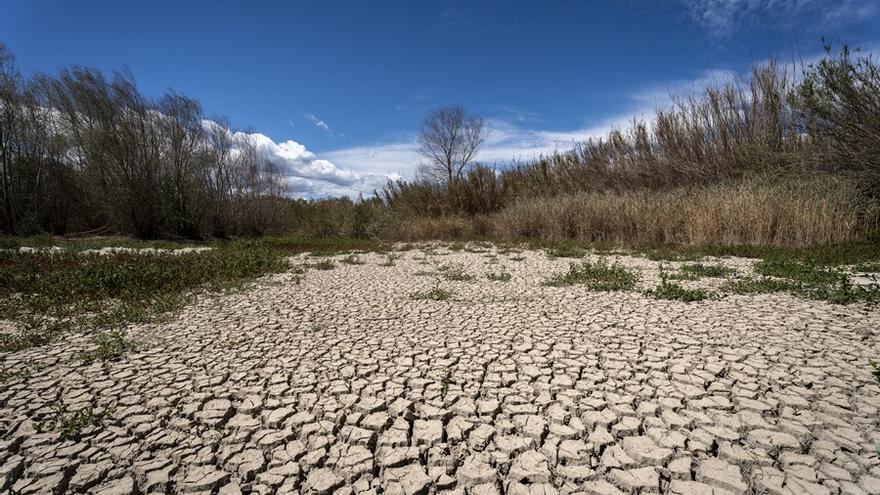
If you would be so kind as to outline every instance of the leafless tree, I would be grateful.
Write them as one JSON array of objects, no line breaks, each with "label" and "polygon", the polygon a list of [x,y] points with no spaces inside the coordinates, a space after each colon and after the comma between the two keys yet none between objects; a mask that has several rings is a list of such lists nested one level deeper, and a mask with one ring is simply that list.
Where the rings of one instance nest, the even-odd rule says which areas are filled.
[{"label": "leafless tree", "polygon": [[483,118],[466,114],[463,107],[456,104],[432,110],[425,114],[419,139],[419,154],[425,159],[420,168],[420,172],[424,177],[449,184],[461,178],[464,171],[486,138],[486,133]]},{"label": "leafless tree", "polygon": [[21,98],[21,80],[20,75],[15,65],[14,55],[0,42],[0,176],[2,176],[2,191],[3,209],[1,229],[16,233],[16,216],[13,209],[15,202],[13,195],[13,159],[16,130],[19,126]]}]

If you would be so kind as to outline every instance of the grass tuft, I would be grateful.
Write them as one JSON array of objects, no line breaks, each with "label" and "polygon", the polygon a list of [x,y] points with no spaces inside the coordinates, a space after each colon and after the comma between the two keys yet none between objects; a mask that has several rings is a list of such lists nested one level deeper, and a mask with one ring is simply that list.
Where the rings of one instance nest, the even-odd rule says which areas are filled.
[{"label": "grass tuft", "polygon": [[94,339],[96,346],[94,349],[82,353],[81,358],[86,363],[91,363],[97,361],[105,361],[116,360],[122,357],[128,351],[137,349],[139,345],[137,342],[128,339],[124,331],[120,330],[114,330],[109,332],[102,332],[97,334]]},{"label": "grass tuft", "polygon": [[579,264],[574,262],[570,264],[569,271],[555,276],[545,283],[550,286],[585,285],[591,290],[600,291],[610,291],[633,290],[639,278],[637,273],[617,263],[609,264],[603,259],[595,262],[585,261]]},{"label": "grass tuft", "polygon": [[262,275],[282,271],[288,267],[282,251],[269,248],[264,241],[241,241],[221,245],[210,251],[185,253],[177,255],[119,253],[103,255],[72,252],[36,253],[0,252],[0,318],[16,321],[21,331],[14,334],[0,336],[0,352],[9,352],[47,344],[74,326],[97,329],[154,321],[174,312],[187,303],[195,292],[223,290],[239,286]]},{"label": "grass tuft", "polygon": [[321,261],[311,264],[310,267],[319,270],[332,270],[337,266],[330,260],[321,260]]},{"label": "grass tuft", "polygon": [[473,275],[467,273],[464,269],[463,265],[458,263],[439,266],[437,270],[443,272],[443,277],[449,281],[470,281],[474,279]]},{"label": "grass tuft", "polygon": [[487,274],[487,279],[491,281],[500,282],[507,282],[511,280],[512,276],[510,273],[502,270],[498,272],[491,272]]},{"label": "grass tuft", "polygon": [[345,257],[340,260],[341,263],[351,265],[361,265],[365,264],[358,256],[353,253]]},{"label": "grass tuft", "polygon": [[712,296],[707,290],[698,288],[696,289],[690,289],[669,281],[669,277],[663,272],[661,272],[661,283],[654,289],[645,292],[648,294],[658,299],[673,300],[688,302],[702,301]]},{"label": "grass tuft", "polygon": [[853,285],[847,273],[835,268],[797,259],[769,258],[755,263],[755,272],[763,277],[759,279],[751,278],[730,282],[723,287],[724,290],[735,293],[764,293],[785,291],[797,296],[826,301],[836,304],[848,304],[862,302],[873,304],[880,302],[880,290],[876,287],[862,287]]},{"label": "grass tuft", "polygon": [[107,419],[111,418],[115,412],[113,408],[97,411],[90,406],[84,408],[77,411],[68,411],[66,405],[59,403],[53,406],[51,415],[46,418],[33,422],[33,428],[38,433],[59,432],[62,440],[79,441],[87,428],[101,429]]},{"label": "grass tuft", "polygon": [[452,292],[439,287],[439,278],[433,288],[427,291],[415,292],[410,295],[410,298],[414,300],[425,300],[442,301],[450,299],[452,296]]},{"label": "grass tuft", "polygon": [[698,263],[687,264],[680,267],[680,271],[684,274],[697,278],[704,277],[710,277],[717,278],[729,276],[735,274],[736,270],[720,264],[709,265]]},{"label": "grass tuft", "polygon": [[588,254],[587,250],[575,245],[569,244],[561,244],[560,246],[553,248],[547,249],[547,255],[552,258],[582,258]]}]

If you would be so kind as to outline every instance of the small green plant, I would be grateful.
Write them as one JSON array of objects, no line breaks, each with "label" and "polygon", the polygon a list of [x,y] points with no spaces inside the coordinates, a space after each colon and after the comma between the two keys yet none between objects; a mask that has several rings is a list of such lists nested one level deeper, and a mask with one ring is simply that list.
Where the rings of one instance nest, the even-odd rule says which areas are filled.
[{"label": "small green plant", "polygon": [[318,333],[324,330],[324,326],[320,324],[316,323],[310,327],[311,332],[314,333]]},{"label": "small green plant", "polygon": [[755,272],[763,276],[761,280],[747,279],[730,283],[724,286],[725,290],[738,293],[787,291],[794,295],[812,299],[823,300],[837,304],[848,304],[858,302],[875,303],[880,302],[880,289],[874,286],[870,287],[854,286],[846,273],[831,267],[819,265],[812,262],[778,258],[769,258],[756,263]]},{"label": "small green plant", "polygon": [[704,257],[699,253],[676,250],[669,248],[656,248],[643,253],[644,256],[649,259],[655,261],[698,261]]},{"label": "small green plant", "polygon": [[559,489],[560,485],[559,481],[560,477],[556,470],[557,469],[551,469],[550,472],[549,480],[548,481],[551,486],[555,489]]},{"label": "small green plant", "polygon": [[841,279],[847,277],[843,273],[830,267],[818,265],[812,263],[784,258],[771,258],[762,260],[755,264],[754,271],[761,275],[787,279],[804,284],[813,286],[834,284],[838,283]]},{"label": "small green plant", "polygon": [[880,273],[880,262],[870,262],[868,263],[863,263],[853,266],[852,271],[858,273]]},{"label": "small green plant", "polygon": [[587,261],[580,263],[571,263],[568,272],[556,275],[545,283],[550,286],[585,285],[591,290],[600,291],[610,291],[633,290],[639,278],[638,274],[617,263],[609,264],[603,259],[595,262]]},{"label": "small green plant", "polygon": [[667,274],[661,271],[660,275],[661,279],[661,284],[652,290],[646,291],[646,295],[651,295],[657,299],[676,300],[687,302],[701,301],[710,297],[710,293],[704,289],[689,289],[670,281]]},{"label": "small green plant", "polygon": [[311,266],[318,270],[332,270],[337,266],[330,260],[322,260],[311,265]]},{"label": "small green plant", "polygon": [[815,438],[811,436],[806,436],[797,439],[800,445],[800,453],[804,455],[809,454],[812,448]]},{"label": "small green plant", "polygon": [[880,383],[880,364],[873,360],[869,360],[869,365],[872,369],[871,373],[874,378]]},{"label": "small green plant", "polygon": [[698,263],[693,263],[680,266],[680,273],[696,278],[705,277],[724,277],[735,274],[736,270],[732,269],[721,264],[710,265]]},{"label": "small green plant", "polygon": [[119,359],[124,354],[130,350],[136,349],[138,345],[137,343],[128,339],[124,331],[120,330],[114,330],[109,332],[100,332],[96,334],[94,339],[96,346],[94,349],[82,353],[81,357],[84,362],[89,363],[96,361],[106,361]]},{"label": "small green plant", "polygon": [[412,293],[410,297],[414,300],[424,300],[443,301],[451,298],[452,292],[444,289],[439,286],[439,278],[433,288],[427,291]]},{"label": "small green plant", "polygon": [[588,251],[575,245],[566,244],[547,250],[547,255],[552,258],[582,258],[588,254]]},{"label": "small green plant", "polygon": [[391,252],[385,253],[385,260],[379,265],[388,267],[394,266],[396,260],[401,258],[401,255]]},{"label": "small green plant", "polygon": [[352,265],[363,265],[364,263],[358,256],[353,253],[341,259],[340,262],[345,264]]},{"label": "small green plant", "polygon": [[58,336],[70,330],[71,322],[67,320],[61,320],[50,318],[39,318],[32,315],[23,315],[20,322],[22,327],[18,332],[0,334],[0,352],[13,352],[29,348],[41,346],[48,344],[55,340]]},{"label": "small green plant", "polygon": [[476,246],[467,245],[464,247],[464,251],[470,253],[484,253],[488,252],[488,249],[477,244]]},{"label": "small green plant", "polygon": [[728,281],[721,287],[722,291],[737,294],[745,294],[768,293],[779,292],[793,289],[794,285],[788,281],[766,277],[757,278],[753,277],[748,277],[740,279]]},{"label": "small green plant", "polygon": [[117,252],[108,254],[83,253],[75,250],[55,252],[0,252],[0,318],[16,321],[20,332],[0,335],[0,352],[45,345],[73,328],[115,328],[126,324],[160,320],[187,304],[195,293],[203,291],[221,291],[237,287],[258,277],[288,269],[284,251],[268,247],[268,241],[233,241],[206,251],[171,254]]},{"label": "small green plant", "polygon": [[445,368],[441,373],[440,379],[441,391],[442,396],[445,398],[449,389],[449,384],[453,383],[452,374],[451,370],[449,368]]},{"label": "small green plant", "polygon": [[781,447],[777,445],[773,445],[767,452],[768,457],[773,460],[773,466],[779,468],[782,464],[781,459],[781,455],[783,451]]},{"label": "small green plant", "polygon": [[502,282],[507,282],[511,280],[512,276],[511,274],[503,270],[499,272],[491,272],[487,274],[487,278],[491,281]]},{"label": "small green plant", "polygon": [[49,417],[33,422],[33,428],[38,433],[42,433],[58,431],[62,440],[80,441],[84,429],[91,427],[102,428],[106,420],[112,417],[115,412],[115,408],[109,408],[98,412],[90,406],[76,411],[68,411],[67,406],[61,403],[56,403],[52,408],[52,412]]},{"label": "small green plant", "polygon": [[473,280],[473,276],[465,272],[463,265],[455,263],[457,264],[444,265],[438,268],[438,270],[443,272],[444,278],[449,281],[468,281]]}]

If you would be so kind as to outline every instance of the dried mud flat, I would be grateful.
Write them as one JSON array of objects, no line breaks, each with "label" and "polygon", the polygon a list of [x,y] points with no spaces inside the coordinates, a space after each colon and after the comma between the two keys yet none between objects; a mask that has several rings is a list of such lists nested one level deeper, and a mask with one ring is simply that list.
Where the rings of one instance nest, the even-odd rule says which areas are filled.
[{"label": "dried mud flat", "polygon": [[[548,287],[541,284],[550,274],[565,270],[569,261],[530,251],[498,255],[496,264],[485,253],[437,251],[433,256],[410,250],[388,267],[379,254],[359,255],[364,264],[308,271],[298,284],[292,271],[271,276],[238,293],[202,297],[171,322],[130,328],[128,334],[143,344],[115,361],[85,364],[78,355],[93,342],[86,336],[72,336],[52,345],[6,355],[7,368],[33,367],[33,374],[9,378],[0,389],[0,490],[12,493],[146,493],[491,494],[618,493],[731,494],[880,494],[880,388],[867,362],[880,356],[880,312],[860,305],[836,306],[782,294],[739,296],[690,303],[656,300],[637,292],[590,292],[581,287]],[[60,403],[73,412],[86,406],[113,411],[101,425],[85,427],[79,440],[62,440],[59,431],[36,433],[33,421],[50,414]],[[449,300],[412,300],[410,294],[435,287],[435,277],[415,275],[445,263],[459,263],[475,280],[438,283],[453,293]],[[656,285],[658,262],[621,256],[622,263],[642,270],[642,290]],[[485,275],[502,267],[512,274],[510,282],[492,282]],[[726,259],[724,263],[747,272],[749,260]]]}]

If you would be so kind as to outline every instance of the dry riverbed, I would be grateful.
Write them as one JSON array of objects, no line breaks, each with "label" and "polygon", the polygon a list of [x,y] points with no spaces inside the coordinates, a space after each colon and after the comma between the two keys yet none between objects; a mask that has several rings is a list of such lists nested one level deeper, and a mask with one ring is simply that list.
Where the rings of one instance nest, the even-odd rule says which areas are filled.
[{"label": "dry riverbed", "polygon": [[[138,493],[501,494],[843,494],[880,494],[880,383],[868,362],[880,358],[880,310],[864,304],[836,305],[783,293],[732,295],[693,302],[657,299],[642,292],[660,283],[660,263],[642,258],[607,255],[641,275],[632,291],[595,292],[578,285],[556,287],[543,284],[555,274],[565,272],[571,260],[547,257],[543,252],[452,251],[440,248],[396,253],[399,259],[378,254],[291,259],[292,265],[311,265],[270,276],[237,293],[201,296],[170,322],[129,327],[126,334],[139,344],[111,360],[81,358],[96,345],[91,335],[69,335],[50,345],[6,354],[0,394],[0,491],[18,493]],[[737,271],[727,279],[750,274],[751,259],[713,259]],[[678,283],[687,288],[717,289],[724,279],[707,277]],[[332,260],[332,269],[318,269],[320,260]],[[665,271],[681,264],[665,262]]]}]

